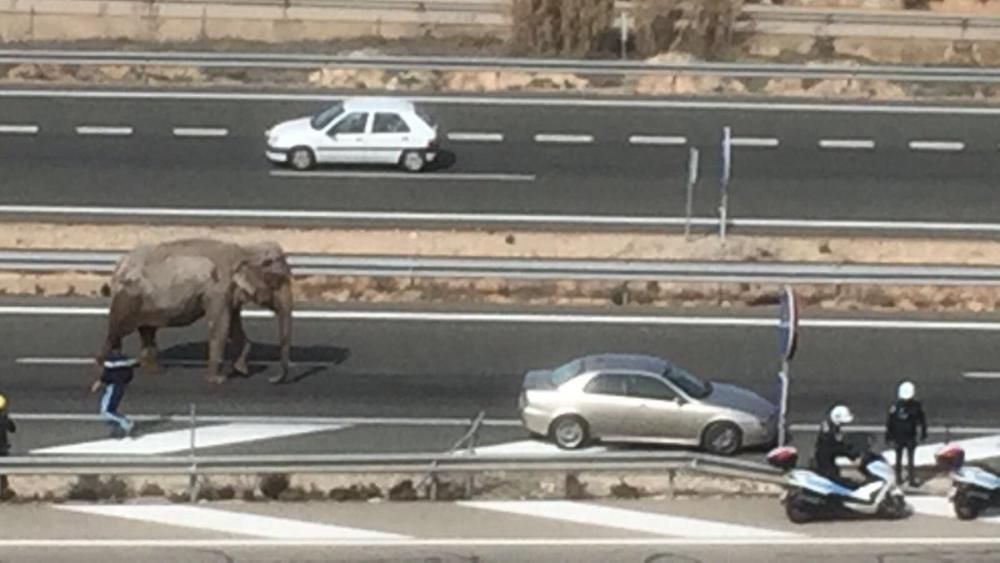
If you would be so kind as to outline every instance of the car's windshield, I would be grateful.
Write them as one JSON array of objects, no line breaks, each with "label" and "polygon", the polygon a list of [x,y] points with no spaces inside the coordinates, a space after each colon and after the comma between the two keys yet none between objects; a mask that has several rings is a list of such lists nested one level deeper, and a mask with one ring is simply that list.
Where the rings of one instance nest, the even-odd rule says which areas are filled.
[{"label": "car's windshield", "polygon": [[676,366],[671,366],[663,374],[667,379],[682,390],[691,397],[696,398],[704,398],[711,394],[712,390],[712,386],[710,382],[705,381]]},{"label": "car's windshield", "polygon": [[433,128],[436,127],[436,123],[430,115],[420,108],[416,108],[415,113],[429,126]]},{"label": "car's windshield", "polygon": [[330,124],[336,117],[343,113],[344,109],[342,104],[338,102],[312,117],[310,123],[313,128],[319,130],[324,128]]},{"label": "car's windshield", "polygon": [[554,369],[551,376],[552,382],[556,385],[561,385],[573,377],[579,374],[582,366],[581,360],[576,359]]}]

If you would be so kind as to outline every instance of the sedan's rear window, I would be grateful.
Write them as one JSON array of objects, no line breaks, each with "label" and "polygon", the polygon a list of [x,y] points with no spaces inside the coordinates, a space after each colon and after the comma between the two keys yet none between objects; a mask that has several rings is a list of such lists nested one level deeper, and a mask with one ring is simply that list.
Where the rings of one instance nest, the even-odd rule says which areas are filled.
[{"label": "sedan's rear window", "polygon": [[415,112],[419,118],[425,122],[426,124],[432,128],[436,127],[436,123],[430,115],[420,108],[416,108]]},{"label": "sedan's rear window", "polygon": [[317,130],[323,129],[330,124],[333,120],[344,112],[344,108],[342,103],[337,102],[328,108],[312,117],[310,123],[313,128]]},{"label": "sedan's rear window", "polygon": [[551,375],[552,382],[556,385],[561,385],[581,372],[582,366],[582,360],[576,359],[556,368]]}]

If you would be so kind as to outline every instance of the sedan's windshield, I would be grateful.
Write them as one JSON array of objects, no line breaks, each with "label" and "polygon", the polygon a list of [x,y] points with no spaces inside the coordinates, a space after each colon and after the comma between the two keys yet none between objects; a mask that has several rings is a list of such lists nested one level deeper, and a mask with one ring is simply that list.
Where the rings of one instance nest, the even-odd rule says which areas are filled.
[{"label": "sedan's windshield", "polygon": [[681,368],[676,366],[671,366],[663,375],[692,398],[704,398],[711,394],[712,390],[712,386],[710,382],[705,381],[687,372]]},{"label": "sedan's windshield", "polygon": [[556,368],[551,375],[552,382],[556,385],[561,385],[573,377],[579,374],[581,370],[582,364],[581,360],[577,359]]},{"label": "sedan's windshield", "polygon": [[320,130],[327,126],[338,116],[343,113],[344,109],[342,104],[338,102],[321,112],[312,117],[310,121],[311,126],[315,129]]}]

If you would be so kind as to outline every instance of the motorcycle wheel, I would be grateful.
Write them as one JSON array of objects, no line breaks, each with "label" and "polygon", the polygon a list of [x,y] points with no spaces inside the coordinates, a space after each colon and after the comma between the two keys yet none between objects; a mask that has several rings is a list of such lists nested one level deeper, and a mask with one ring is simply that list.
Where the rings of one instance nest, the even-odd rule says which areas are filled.
[{"label": "motorcycle wheel", "polygon": [[904,498],[894,496],[890,496],[885,499],[879,509],[879,516],[888,519],[900,519],[906,517],[908,512],[906,503]]},{"label": "motorcycle wheel", "polygon": [[791,493],[786,500],[785,504],[786,514],[790,521],[797,524],[807,523],[811,518],[811,514],[806,508],[801,505],[804,504],[800,501],[798,493]]},{"label": "motorcycle wheel", "polygon": [[982,508],[975,499],[969,497],[962,488],[956,492],[953,502],[954,509],[957,517],[961,520],[972,520],[977,518]]}]

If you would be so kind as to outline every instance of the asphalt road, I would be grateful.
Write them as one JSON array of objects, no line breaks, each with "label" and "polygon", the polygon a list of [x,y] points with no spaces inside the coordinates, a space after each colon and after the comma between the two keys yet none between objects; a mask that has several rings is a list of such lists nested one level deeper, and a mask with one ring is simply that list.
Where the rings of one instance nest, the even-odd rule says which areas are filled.
[{"label": "asphalt road", "polygon": [[[731,126],[736,137],[778,140],[777,147],[735,147],[730,200],[730,216],[805,219],[887,219],[973,221],[995,221],[993,181],[1000,169],[997,159],[997,117],[977,115],[932,115],[913,113],[824,112],[808,110],[752,111],[713,108],[699,109],[551,106],[426,103],[447,133],[502,133],[502,142],[449,141],[446,145],[457,157],[441,178],[390,177],[380,170],[362,170],[360,176],[276,176],[263,157],[264,130],[279,121],[315,112],[325,104],[311,101],[59,99],[7,98],[0,108],[0,131],[4,125],[38,125],[37,134],[0,134],[0,166],[5,178],[2,204],[92,205],[272,209],[583,214],[684,216],[687,146],[632,145],[632,135],[679,136],[701,150],[701,175],[693,206],[696,215],[715,216],[721,165],[719,149],[723,126]],[[225,128],[228,135],[216,138],[175,137],[174,127]],[[579,144],[535,142],[535,134],[591,135],[594,142]],[[128,136],[79,135],[77,126],[131,127]],[[875,142],[875,149],[823,148],[820,141],[863,140]],[[962,142],[960,151],[914,150],[909,142]]]},{"label": "asphalt road", "polygon": [[0,506],[6,524],[0,532],[4,561],[131,561],[144,560],[197,562],[385,561],[449,563],[527,561],[687,563],[739,560],[754,563],[804,561],[929,563],[959,561],[974,563],[997,560],[996,516],[966,523],[954,519],[944,498],[916,498],[916,512],[903,521],[836,521],[797,526],[789,523],[776,499],[720,499],[569,502],[565,501],[438,503],[254,503],[230,502],[195,506],[159,504],[153,501],[137,505]]},{"label": "asphalt road", "polygon": [[[770,327],[740,326],[726,320],[721,326],[524,322],[483,322],[395,320],[299,320],[295,322],[293,359],[304,364],[296,367],[296,383],[272,387],[263,376],[275,366],[262,364],[263,373],[215,387],[204,382],[200,368],[168,366],[166,373],[141,376],[131,388],[123,406],[129,412],[181,414],[195,401],[201,414],[248,414],[285,416],[434,417],[470,418],[483,409],[490,418],[514,418],[521,374],[529,368],[549,366],[583,354],[605,351],[637,352],[660,354],[705,377],[741,383],[771,397],[775,396],[778,363],[775,330]],[[996,332],[958,329],[830,328],[803,326],[798,354],[792,363],[791,421],[816,423],[833,401],[846,401],[858,415],[859,423],[880,424],[900,378],[913,378],[933,424],[996,425],[997,380],[962,378],[964,371],[993,371],[1000,363]],[[105,322],[101,315],[12,315],[0,317],[0,359],[4,366],[0,381],[15,413],[93,413],[96,399],[86,392],[93,373],[91,365],[81,365],[97,351]],[[202,361],[205,349],[203,324],[160,332],[160,344],[166,359]],[[247,319],[250,337],[267,342],[277,330],[269,319]],[[277,359],[274,347],[264,343],[254,347],[254,358]],[[41,358],[41,364],[18,363],[18,358]],[[127,344],[134,353],[137,343],[133,337]]]}]

